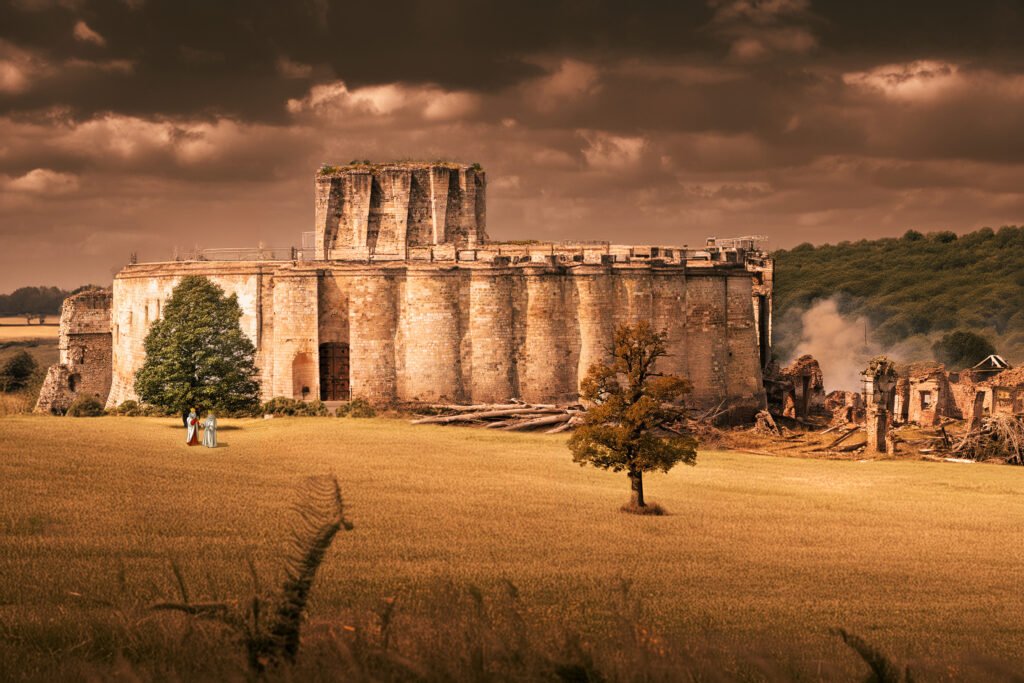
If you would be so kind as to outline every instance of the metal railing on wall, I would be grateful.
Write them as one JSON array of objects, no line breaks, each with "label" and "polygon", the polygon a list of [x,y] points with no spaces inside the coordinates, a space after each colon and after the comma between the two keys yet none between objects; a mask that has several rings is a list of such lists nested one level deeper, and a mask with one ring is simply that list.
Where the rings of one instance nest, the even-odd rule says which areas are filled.
[{"label": "metal railing on wall", "polygon": [[314,250],[294,247],[256,247],[254,248],[214,248],[198,250],[187,255],[185,259],[175,259],[178,260],[225,261],[301,261],[314,260]]}]

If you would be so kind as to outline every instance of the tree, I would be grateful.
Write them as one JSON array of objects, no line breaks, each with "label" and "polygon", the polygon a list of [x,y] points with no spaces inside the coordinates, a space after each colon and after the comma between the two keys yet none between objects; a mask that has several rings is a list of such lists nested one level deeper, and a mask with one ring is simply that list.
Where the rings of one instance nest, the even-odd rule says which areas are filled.
[{"label": "tree", "polygon": [[996,352],[994,345],[985,337],[976,333],[967,331],[957,331],[945,335],[933,345],[932,349],[937,360],[952,368],[959,369],[972,366],[983,360]]},{"label": "tree", "polygon": [[21,350],[9,357],[0,368],[0,391],[10,392],[26,388],[38,369],[38,363],[32,355],[25,351]]},{"label": "tree", "polygon": [[59,314],[62,302],[69,292],[55,287],[22,287],[9,294],[0,294],[0,315],[17,315],[31,313]]},{"label": "tree", "polygon": [[612,361],[594,363],[581,385],[580,397],[591,404],[569,442],[574,461],[617,472],[626,471],[631,487],[631,501],[623,510],[635,512],[647,512],[643,486],[643,472],[656,470],[668,471],[677,464],[695,465],[696,459],[696,439],[669,426],[682,416],[682,398],[690,389],[689,383],[680,376],[662,374],[655,371],[656,359],[666,356],[665,335],[654,331],[646,321],[636,325],[617,328],[609,355]]},{"label": "tree", "polygon": [[175,287],[164,309],[164,317],[154,322],[145,340],[146,360],[135,376],[135,391],[143,402],[168,410],[187,413],[191,407],[207,408],[230,412],[252,409],[259,405],[259,385],[255,378],[258,372],[254,364],[255,346],[242,331],[239,322],[242,312],[235,295],[225,296],[223,290],[205,277],[187,276]]}]

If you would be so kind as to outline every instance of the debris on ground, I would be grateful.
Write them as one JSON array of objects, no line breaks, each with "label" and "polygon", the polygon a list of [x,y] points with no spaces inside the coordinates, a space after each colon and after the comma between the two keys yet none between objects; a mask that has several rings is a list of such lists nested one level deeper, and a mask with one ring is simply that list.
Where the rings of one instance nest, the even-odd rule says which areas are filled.
[{"label": "debris on ground", "polygon": [[428,407],[433,414],[412,420],[411,424],[457,424],[479,426],[490,429],[497,429],[509,431],[521,431],[545,428],[546,433],[556,433],[567,430],[581,421],[584,408],[580,405],[566,406],[562,407],[551,404],[531,404],[519,402],[512,402],[505,404],[487,404],[459,405],[435,404]]},{"label": "debris on ground", "polygon": [[1024,419],[1021,415],[997,414],[982,418],[980,426],[976,429],[967,431],[952,449],[950,454],[975,461],[995,460],[1017,465],[1024,465]]}]

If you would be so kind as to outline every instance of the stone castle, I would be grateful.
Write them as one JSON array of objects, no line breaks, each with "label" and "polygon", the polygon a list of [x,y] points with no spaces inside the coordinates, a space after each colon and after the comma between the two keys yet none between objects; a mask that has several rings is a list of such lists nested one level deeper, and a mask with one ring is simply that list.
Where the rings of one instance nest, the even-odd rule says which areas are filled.
[{"label": "stone castle", "polygon": [[739,418],[765,406],[762,369],[770,356],[773,263],[752,238],[710,241],[704,247],[621,246],[604,243],[490,242],[486,232],[486,173],[476,165],[399,163],[320,168],[315,180],[315,228],[311,248],[286,250],[209,250],[182,261],[129,264],[115,276],[111,290],[85,292],[67,299],[61,316],[60,363],[51,367],[37,409],[60,413],[77,394],[95,394],[111,408],[136,397],[133,377],[144,360],[144,338],[182,276],[203,275],[237,297],[243,311],[241,327],[255,343],[263,397],[338,400],[360,397],[375,402],[502,402],[515,398],[531,402],[562,403],[576,400],[579,383],[592,363],[605,358],[615,326],[646,319],[667,334],[670,355],[659,362],[662,371],[682,374],[692,381],[695,406],[726,406]]}]

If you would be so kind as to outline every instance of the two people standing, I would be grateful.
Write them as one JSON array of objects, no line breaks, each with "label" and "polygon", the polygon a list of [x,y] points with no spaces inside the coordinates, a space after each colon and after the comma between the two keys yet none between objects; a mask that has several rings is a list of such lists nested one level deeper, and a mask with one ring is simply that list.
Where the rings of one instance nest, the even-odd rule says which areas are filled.
[{"label": "two people standing", "polygon": [[194,407],[189,413],[185,420],[187,432],[186,435],[186,443],[190,446],[199,445],[198,431],[203,428],[202,445],[209,448],[217,448],[217,423],[216,418],[213,412],[209,412],[206,419],[201,423]]}]

